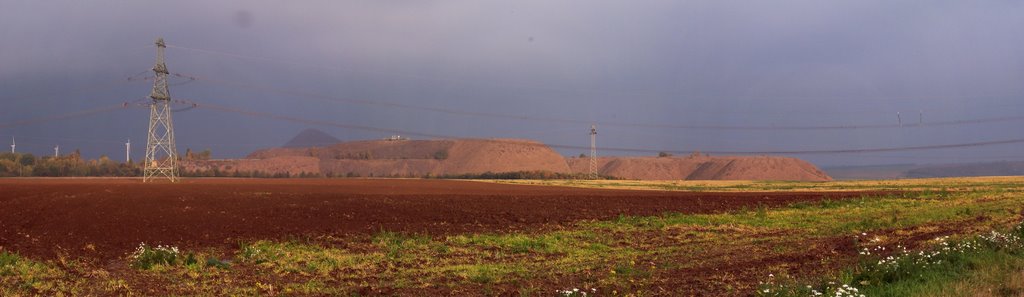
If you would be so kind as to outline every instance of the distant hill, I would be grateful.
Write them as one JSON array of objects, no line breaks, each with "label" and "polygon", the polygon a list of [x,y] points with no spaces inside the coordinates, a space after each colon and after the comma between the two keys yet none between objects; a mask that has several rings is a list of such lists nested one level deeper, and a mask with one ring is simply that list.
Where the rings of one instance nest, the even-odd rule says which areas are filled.
[{"label": "distant hill", "polygon": [[340,140],[329,134],[320,130],[314,129],[305,129],[298,134],[282,146],[286,148],[317,147],[329,146],[340,142]]},{"label": "distant hill", "polygon": [[906,172],[906,177],[911,178],[951,177],[991,176],[1003,176],[1024,175],[1024,162],[1020,161],[1005,161],[1001,162],[972,163],[966,164],[931,165],[913,169]]},{"label": "distant hill", "polygon": [[907,177],[907,171],[922,167],[922,165],[912,164],[893,164],[889,165],[846,166],[828,167],[822,169],[836,180],[854,180],[877,179],[898,179]]}]

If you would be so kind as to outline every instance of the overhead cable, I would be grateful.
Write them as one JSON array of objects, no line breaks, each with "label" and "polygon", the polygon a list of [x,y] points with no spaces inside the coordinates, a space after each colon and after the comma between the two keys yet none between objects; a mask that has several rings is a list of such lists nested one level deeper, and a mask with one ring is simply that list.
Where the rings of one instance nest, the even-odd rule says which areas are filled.
[{"label": "overhead cable", "polygon": [[[840,154],[930,150],[975,147],[1024,143],[1024,139],[1007,139],[1000,140],[964,143],[895,147],[869,148],[837,149],[811,150],[778,150],[746,151],[698,150],[704,153],[734,155],[802,155],[825,154]],[[376,132],[382,132],[430,138],[447,139],[464,138],[455,136],[398,129],[374,127],[370,126],[348,124],[263,112],[242,109],[219,105],[196,103],[190,100],[185,100],[193,103],[198,108],[234,113],[257,117],[307,124]],[[686,154],[693,151],[687,151],[664,149],[630,148],[620,147],[598,147],[603,151],[629,152],[636,153],[656,153],[665,152],[679,154]],[[591,149],[587,146],[556,144],[545,144],[538,143],[534,145],[566,149]],[[511,142],[506,140],[489,140],[501,142]]]}]

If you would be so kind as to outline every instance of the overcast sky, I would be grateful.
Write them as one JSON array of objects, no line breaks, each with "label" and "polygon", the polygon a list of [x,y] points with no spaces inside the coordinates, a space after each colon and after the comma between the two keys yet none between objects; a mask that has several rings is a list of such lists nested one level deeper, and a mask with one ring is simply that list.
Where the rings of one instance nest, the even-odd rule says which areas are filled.
[{"label": "overcast sky", "polygon": [[[142,158],[149,111],[135,107],[82,117],[11,126],[5,124],[145,99],[152,83],[124,79],[152,68],[155,57],[154,39],[166,38],[169,71],[203,78],[193,82],[172,78],[171,97],[312,120],[460,137],[507,137],[536,139],[551,144],[588,146],[588,121],[599,124],[598,146],[680,151],[824,150],[938,145],[1022,138],[1023,121],[948,126],[827,130],[713,130],[617,125],[623,123],[722,126],[828,126],[897,124],[897,111],[905,123],[963,120],[1023,115],[1024,105],[1024,3],[1017,1],[482,1],[0,1],[0,138],[18,137],[18,150],[49,155],[58,143],[64,151],[79,147],[89,158],[106,154],[123,160],[125,139],[132,138],[135,158]],[[345,140],[383,138],[391,133],[296,123],[199,108],[175,113],[174,121],[179,150],[212,148],[215,158],[241,157],[256,148],[281,145],[304,128],[317,128]],[[822,166],[897,163],[938,163],[995,160],[1024,160],[1023,144],[926,151],[798,156]],[[522,119],[452,113],[405,107],[410,105],[437,109],[527,117]],[[564,155],[579,155],[580,149],[559,149]]]}]

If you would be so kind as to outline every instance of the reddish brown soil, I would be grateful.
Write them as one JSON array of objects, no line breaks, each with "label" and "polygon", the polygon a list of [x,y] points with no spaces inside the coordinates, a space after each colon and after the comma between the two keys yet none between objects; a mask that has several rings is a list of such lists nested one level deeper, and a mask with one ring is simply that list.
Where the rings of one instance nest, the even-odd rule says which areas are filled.
[{"label": "reddish brown soil", "polygon": [[713,213],[760,205],[779,206],[801,201],[848,198],[877,193],[852,192],[840,193],[712,193],[606,190],[557,187],[523,186],[448,180],[344,179],[193,179],[175,184],[164,183],[144,184],[136,179],[0,179],[0,248],[35,257],[52,257],[60,252],[72,255],[104,258],[119,257],[128,253],[141,242],[153,244],[171,244],[181,247],[234,247],[241,240],[289,238],[326,235],[344,236],[372,234],[384,230],[438,235],[465,232],[502,232],[558,227],[578,220],[611,218],[620,215],[654,215],[666,212]]}]

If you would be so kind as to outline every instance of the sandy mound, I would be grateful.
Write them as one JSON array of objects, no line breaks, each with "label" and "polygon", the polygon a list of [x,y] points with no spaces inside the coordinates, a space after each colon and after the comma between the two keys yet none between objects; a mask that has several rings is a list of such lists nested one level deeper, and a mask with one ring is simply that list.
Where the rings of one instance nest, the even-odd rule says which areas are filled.
[{"label": "sandy mound", "polygon": [[[698,156],[696,157],[604,157],[598,158],[598,172],[602,175],[630,179],[659,180],[792,180],[804,181],[823,181],[832,180],[829,176],[812,164],[796,158],[767,156],[734,156],[718,157]],[[574,172],[587,172],[589,167],[589,158],[572,158],[567,160]]]},{"label": "sandy mound", "polygon": [[450,158],[446,160],[435,174],[445,173],[450,174],[493,172],[539,171],[546,171],[563,173],[568,172],[569,168],[564,158],[551,148],[539,142],[527,140],[501,139],[496,140],[462,140],[455,142],[449,151]]}]

